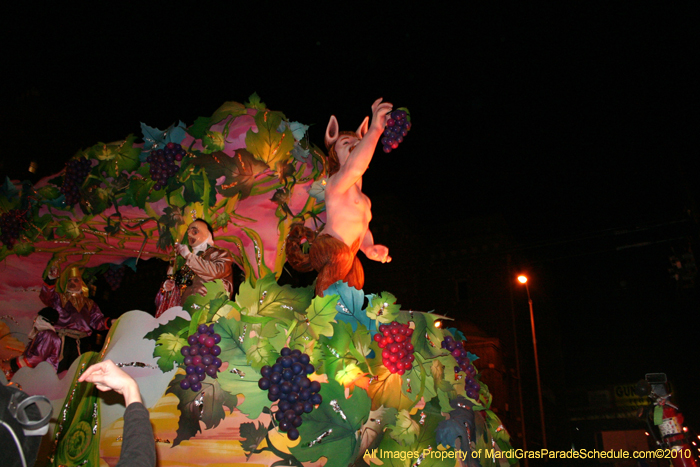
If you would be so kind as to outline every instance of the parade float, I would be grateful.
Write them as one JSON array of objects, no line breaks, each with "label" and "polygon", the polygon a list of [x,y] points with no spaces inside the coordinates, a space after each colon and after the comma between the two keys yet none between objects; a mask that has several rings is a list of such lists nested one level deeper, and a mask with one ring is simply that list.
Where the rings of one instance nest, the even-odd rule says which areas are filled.
[{"label": "parade float", "polygon": [[[448,321],[438,314],[400,309],[399,298],[386,291],[363,291],[338,281],[318,295],[312,287],[294,287],[277,283],[286,261],[285,245],[292,225],[301,223],[318,233],[326,221],[324,194],[329,169],[327,155],[308,138],[307,126],[269,109],[255,94],[244,104],[228,101],[208,117],[199,117],[190,127],[181,122],[163,130],[141,124],[141,133],[113,143],[98,143],[75,154],[62,172],[35,184],[6,180],[0,189],[1,293],[5,305],[0,323],[0,358],[8,359],[21,353],[40,303],[39,292],[49,264],[82,268],[86,282],[153,257],[172,262],[174,244],[184,238],[188,224],[198,217],[208,222],[216,232],[216,245],[231,252],[244,277],[235,296],[229,297],[221,281],[208,282],[206,296],[195,295],[158,316],[128,309],[111,327],[100,352],[85,353],[59,376],[47,362],[19,370],[11,380],[29,394],[44,394],[53,402],[54,418],[36,465],[115,465],[120,453],[123,406],[121,402],[76,379],[91,363],[110,358],[137,379],[154,428],[159,466],[254,464],[267,465],[492,465],[503,462],[492,454],[510,450],[509,435],[490,408],[491,397],[472,363],[477,357],[464,350],[464,337],[458,330],[434,325]],[[204,347],[211,356],[205,370],[197,372],[192,358]],[[66,286],[63,276],[56,287]]]}]

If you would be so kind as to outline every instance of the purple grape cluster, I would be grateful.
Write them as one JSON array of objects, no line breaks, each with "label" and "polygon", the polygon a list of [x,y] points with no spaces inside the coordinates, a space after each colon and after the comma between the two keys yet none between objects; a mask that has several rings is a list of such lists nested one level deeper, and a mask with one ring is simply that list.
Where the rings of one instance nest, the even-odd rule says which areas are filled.
[{"label": "purple grape cluster", "polygon": [[202,387],[201,382],[205,379],[207,375],[213,378],[217,378],[217,374],[222,363],[220,358],[221,348],[217,345],[221,340],[221,336],[214,331],[214,324],[209,325],[201,324],[198,328],[196,333],[188,337],[188,342],[189,346],[182,346],[181,353],[184,357],[185,370],[187,375],[180,383],[180,387],[184,390],[190,389],[195,392],[199,392]]},{"label": "purple grape cluster", "polygon": [[116,291],[120,286],[124,276],[126,269],[124,265],[122,267],[114,269],[110,268],[104,273],[104,277],[106,281],[110,287],[112,291]]},{"label": "purple grape cluster", "polygon": [[5,213],[0,216],[0,241],[7,246],[8,250],[12,250],[17,239],[27,223],[27,221],[22,212],[16,209],[14,209]]},{"label": "purple grape cluster", "polygon": [[152,180],[156,182],[153,188],[157,191],[165,187],[171,177],[177,174],[179,167],[175,162],[182,160],[186,153],[180,144],[171,142],[166,145],[164,149],[153,150],[146,160],[150,165],[150,175]]},{"label": "purple grape cluster", "polygon": [[296,349],[292,350],[286,347],[281,350],[281,355],[273,366],[265,365],[261,370],[262,377],[258,383],[259,388],[268,391],[268,399],[272,402],[278,401],[275,418],[279,423],[279,430],[286,433],[289,440],[296,440],[300,436],[297,428],[302,425],[301,414],[312,412],[314,406],[322,403],[322,397],[319,393],[321,386],[318,381],[311,381],[307,375],[315,372],[315,367],[310,362],[309,356]]},{"label": "purple grape cluster", "polygon": [[80,198],[80,188],[90,172],[92,167],[91,161],[85,158],[70,159],[66,164],[64,179],[60,192],[64,194],[66,204],[72,206],[79,202]]},{"label": "purple grape cluster", "polygon": [[468,397],[472,399],[477,399],[479,395],[480,385],[475,379],[476,373],[476,369],[471,363],[461,341],[456,341],[452,336],[447,335],[441,344],[441,347],[448,350],[457,361],[458,365],[454,367],[455,373],[464,372],[466,376],[465,383],[465,389]]},{"label": "purple grape cluster", "polygon": [[392,150],[397,148],[403,141],[411,127],[410,118],[405,110],[396,110],[391,113],[391,117],[387,120],[386,125],[381,142],[385,153],[390,153]]}]

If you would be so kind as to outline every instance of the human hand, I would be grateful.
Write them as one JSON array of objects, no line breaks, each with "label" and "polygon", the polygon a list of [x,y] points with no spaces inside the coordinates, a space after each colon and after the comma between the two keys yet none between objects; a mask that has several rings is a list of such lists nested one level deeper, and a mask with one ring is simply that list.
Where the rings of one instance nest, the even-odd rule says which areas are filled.
[{"label": "human hand", "polygon": [[369,259],[380,262],[385,263],[391,262],[392,258],[388,254],[389,249],[385,246],[375,244],[365,250],[365,254]]},{"label": "human hand", "polygon": [[378,98],[372,105],[372,116],[371,129],[374,129],[383,132],[387,121],[389,117],[389,113],[392,111],[393,105],[388,102],[382,102],[382,98]]},{"label": "human hand", "polygon": [[168,292],[169,292],[175,289],[175,281],[170,279],[168,280],[166,280],[163,284],[163,289]]},{"label": "human hand", "polygon": [[181,243],[177,243],[175,246],[175,251],[181,256],[185,258],[191,253],[188,247],[185,245]]},{"label": "human hand", "polygon": [[123,395],[127,406],[133,402],[142,402],[138,385],[132,377],[118,367],[110,360],[106,360],[91,366],[79,377],[79,382],[85,382],[94,383],[98,390],[103,391],[113,390],[118,393]]}]

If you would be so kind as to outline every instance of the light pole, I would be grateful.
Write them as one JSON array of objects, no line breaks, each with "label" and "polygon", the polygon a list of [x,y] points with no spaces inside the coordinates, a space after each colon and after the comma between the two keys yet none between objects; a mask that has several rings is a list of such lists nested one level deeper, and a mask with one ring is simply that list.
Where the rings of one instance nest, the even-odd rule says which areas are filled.
[{"label": "light pole", "polygon": [[[511,311],[514,351],[516,368],[516,375],[518,383],[518,393],[520,412],[520,418],[522,442],[523,451],[527,451],[527,444],[526,425],[524,411],[522,385],[521,367],[520,362],[518,340],[517,325],[512,284],[509,286],[509,290]],[[512,271],[511,266],[511,256],[507,255],[508,267],[508,276],[510,276]],[[524,467],[529,467],[529,459],[525,456],[524,463]]]},{"label": "light pole", "polygon": [[536,375],[541,425],[543,444],[543,448],[547,450],[547,445],[544,414],[539,366],[536,336],[535,329],[535,325],[532,301],[527,283],[528,280],[526,276],[522,275],[517,277],[519,282],[525,285],[528,297],[532,334],[532,338],[534,351]]}]

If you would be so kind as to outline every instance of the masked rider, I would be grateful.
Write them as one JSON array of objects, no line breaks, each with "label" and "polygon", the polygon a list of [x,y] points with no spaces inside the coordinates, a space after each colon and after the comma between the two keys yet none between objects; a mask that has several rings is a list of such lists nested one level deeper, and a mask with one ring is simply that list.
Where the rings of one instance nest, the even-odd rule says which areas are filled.
[{"label": "masked rider", "polygon": [[[176,244],[175,251],[185,259],[185,264],[175,275],[175,280],[166,281],[163,287],[164,291],[172,290],[176,285],[180,287],[182,304],[191,295],[198,294],[203,296],[207,294],[205,283],[221,279],[229,295],[233,292],[234,286],[233,272],[234,262],[233,257],[229,251],[214,245],[213,230],[207,222],[201,219],[197,219],[189,225],[187,232],[189,247],[184,244]],[[159,312],[157,316],[165,310],[159,307]],[[157,306],[159,301],[157,297]]]},{"label": "masked rider", "polygon": [[52,266],[49,270],[46,281],[41,290],[40,297],[44,304],[56,310],[59,314],[59,318],[54,327],[63,342],[63,357],[58,368],[59,372],[70,367],[71,363],[83,352],[90,350],[90,346],[86,339],[95,330],[108,330],[111,320],[104,317],[97,304],[92,300],[88,298],[88,289],[82,279],[81,271],[75,267],[70,268],[66,285],[66,291],[60,293],[56,291],[56,282],[59,276],[58,266]]},{"label": "masked rider", "polygon": [[10,371],[6,371],[6,376],[9,381],[20,368],[27,367],[35,368],[41,361],[46,361],[52,365],[56,371],[59,365],[61,346],[61,340],[54,327],[59,317],[58,312],[51,308],[46,307],[39,311],[34,321],[32,330],[28,335],[30,342],[21,356],[11,359],[9,362]]}]

